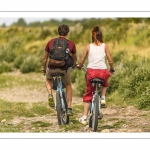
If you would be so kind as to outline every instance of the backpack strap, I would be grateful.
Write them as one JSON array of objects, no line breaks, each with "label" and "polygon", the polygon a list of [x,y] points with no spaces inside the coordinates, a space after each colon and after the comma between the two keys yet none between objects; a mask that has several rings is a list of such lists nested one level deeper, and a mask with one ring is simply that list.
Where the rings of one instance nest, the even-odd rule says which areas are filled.
[{"label": "backpack strap", "polygon": [[58,42],[58,38],[55,38],[51,49],[54,49],[57,42]]},{"label": "backpack strap", "polygon": [[[57,38],[55,38],[52,46],[52,49],[55,48],[55,45],[58,45],[59,37]],[[66,38],[62,39],[65,40],[67,44],[68,49],[69,48],[68,44],[68,40]]]}]

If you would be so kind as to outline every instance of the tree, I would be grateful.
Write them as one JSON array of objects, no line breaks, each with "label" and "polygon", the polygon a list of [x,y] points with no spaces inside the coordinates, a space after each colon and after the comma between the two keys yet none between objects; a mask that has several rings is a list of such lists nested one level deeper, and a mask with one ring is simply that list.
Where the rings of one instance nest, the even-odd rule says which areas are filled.
[{"label": "tree", "polygon": [[26,26],[27,25],[24,19],[23,18],[19,18],[17,22],[12,25],[22,26]]}]

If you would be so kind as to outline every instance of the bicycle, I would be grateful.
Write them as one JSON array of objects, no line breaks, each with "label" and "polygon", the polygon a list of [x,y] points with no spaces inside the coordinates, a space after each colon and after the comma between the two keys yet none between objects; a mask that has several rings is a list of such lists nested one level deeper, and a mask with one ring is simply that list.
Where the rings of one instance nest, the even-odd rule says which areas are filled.
[{"label": "bicycle", "polygon": [[[95,132],[97,131],[98,125],[98,118],[101,119],[103,118],[103,115],[100,110],[101,110],[101,106],[100,97],[98,93],[98,88],[99,88],[103,85],[104,81],[103,79],[99,78],[94,78],[89,81],[92,83],[92,86],[96,86],[96,88],[93,95],[91,104],[90,109],[90,116],[89,123],[89,127],[92,128],[92,131]],[[111,70],[109,71],[113,74],[115,71],[116,70]]]},{"label": "bicycle", "polygon": [[[103,79],[99,78],[94,78],[90,80],[90,81],[93,87],[94,86],[95,86],[95,90],[93,95],[90,107],[90,116],[89,121],[88,125],[89,123],[89,128],[92,128],[92,131],[95,132],[97,131],[98,125],[98,119],[102,119],[103,117],[103,115],[101,111],[101,106],[100,97],[98,93],[98,88],[99,88],[103,85],[104,81]],[[83,66],[81,69],[86,72],[86,70]],[[77,64],[76,68],[79,69],[79,67]]]},{"label": "bicycle", "polygon": [[98,87],[99,89],[104,82],[104,80],[99,78],[94,78],[89,81],[92,83],[92,86],[96,86],[96,88],[93,95],[91,104],[90,109],[90,114],[89,123],[89,127],[92,128],[92,131],[95,132],[97,131],[98,125],[98,117],[99,115],[101,120],[103,116],[104,115],[100,112],[101,106],[99,105],[101,105],[100,101],[100,97],[98,93]]},{"label": "bicycle", "polygon": [[51,75],[53,78],[53,84],[54,86],[54,82],[55,80],[57,85],[55,88],[53,85],[53,89],[56,90],[56,98],[55,105],[55,109],[57,113],[58,125],[65,125],[69,123],[69,116],[67,116],[67,103],[65,91],[64,89],[65,87],[62,81],[62,76],[64,76],[64,74],[62,73],[56,72],[58,73],[51,73]]}]

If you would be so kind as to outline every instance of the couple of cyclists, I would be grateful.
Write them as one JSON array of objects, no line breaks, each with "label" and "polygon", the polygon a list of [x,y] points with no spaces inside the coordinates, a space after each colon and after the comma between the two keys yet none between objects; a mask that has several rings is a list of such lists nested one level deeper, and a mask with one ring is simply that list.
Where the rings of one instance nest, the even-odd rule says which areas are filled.
[{"label": "couple of cyclists", "polygon": [[[92,42],[89,44],[85,46],[83,53],[78,64],[78,68],[81,69],[83,65],[86,58],[88,57],[87,71],[86,78],[86,89],[85,93],[83,97],[84,107],[83,115],[79,120],[80,123],[85,124],[87,123],[88,112],[90,107],[90,104],[92,100],[93,88],[90,82],[90,79],[95,78],[101,78],[104,80],[104,84],[101,89],[101,105],[104,106],[106,105],[106,96],[105,98],[107,88],[108,86],[108,78],[111,77],[111,76],[114,71],[113,62],[108,45],[103,42],[103,36],[102,32],[99,27],[100,26],[95,26],[92,31]],[[65,74],[66,75],[62,77],[62,81],[64,82],[66,89],[66,95],[68,106],[67,111],[67,115],[72,116],[74,114],[71,105],[72,107],[72,89],[70,73],[70,69],[68,67],[67,72],[65,67],[63,66],[58,68],[51,65],[47,66],[47,62],[49,57],[49,53],[52,47],[55,38],[52,38],[47,44],[44,51],[43,64],[42,72],[46,74],[46,87],[49,95],[48,96],[49,105],[50,107],[54,107],[54,101],[52,91],[53,84],[52,80],[53,78],[50,74],[50,73],[55,72],[60,72]],[[76,47],[74,43],[70,40],[67,39],[67,38],[69,31],[69,26],[65,24],[63,24],[58,27],[58,38],[62,39],[63,41],[64,37],[68,42],[68,47],[72,56],[74,60],[73,68],[77,66],[77,60]],[[106,57],[110,66],[109,71],[107,68],[105,60],[105,56]]]}]

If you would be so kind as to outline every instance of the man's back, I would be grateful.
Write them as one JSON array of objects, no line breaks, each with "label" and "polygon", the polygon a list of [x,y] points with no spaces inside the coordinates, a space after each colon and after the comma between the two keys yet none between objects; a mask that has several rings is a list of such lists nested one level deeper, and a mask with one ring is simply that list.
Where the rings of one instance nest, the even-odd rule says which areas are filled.
[{"label": "man's back", "polygon": [[[68,48],[70,52],[72,55],[76,54],[76,47],[74,43],[74,42],[71,41],[63,37],[57,37],[61,40],[65,40],[63,39],[67,40],[68,44]],[[53,49],[53,45],[55,41],[57,38],[54,38],[50,40],[47,44],[45,48],[45,52],[46,50],[49,54],[52,49]],[[51,65],[48,66],[52,69],[58,68],[58,67]],[[66,66],[63,66],[59,67],[60,69],[65,70],[66,68]]]}]

